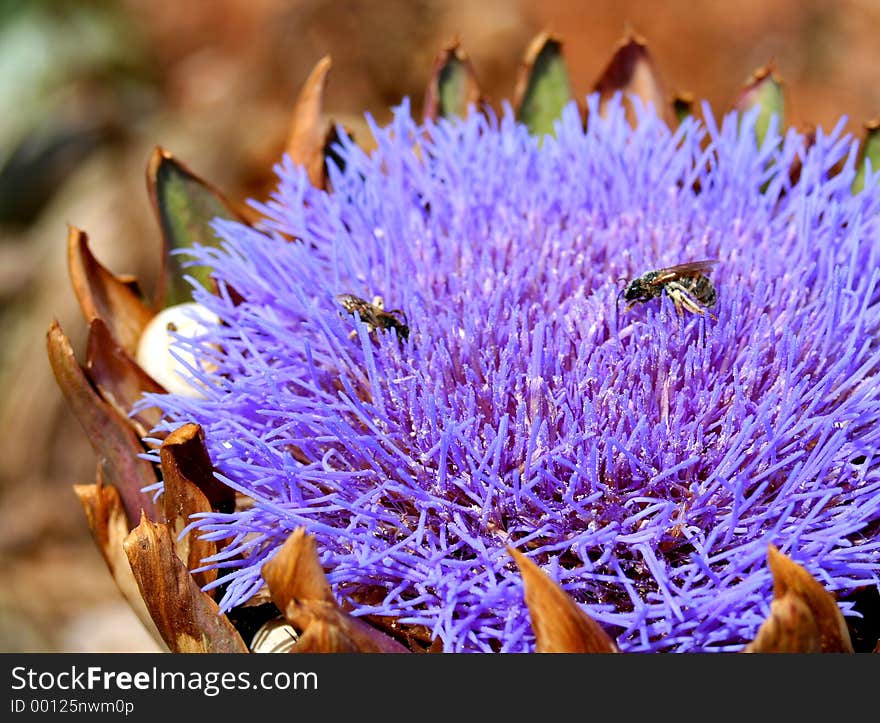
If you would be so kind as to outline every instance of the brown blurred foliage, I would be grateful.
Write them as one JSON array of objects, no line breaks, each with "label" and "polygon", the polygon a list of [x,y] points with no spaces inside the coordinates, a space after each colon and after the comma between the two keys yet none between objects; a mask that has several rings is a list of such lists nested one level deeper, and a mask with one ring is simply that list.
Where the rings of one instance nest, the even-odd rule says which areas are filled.
[{"label": "brown blurred foliage", "polygon": [[531,36],[546,28],[563,40],[574,92],[588,94],[625,29],[644,35],[668,87],[709,100],[718,112],[726,111],[752,70],[772,60],[786,84],[790,123],[832,126],[841,114],[849,115],[849,131],[860,133],[862,121],[880,113],[875,28],[880,27],[880,3],[869,0],[739,0],[669,1],[607,0],[215,0],[0,0],[0,97],[14,110],[0,124],[0,361],[0,559],[6,575],[0,593],[0,650],[150,650],[153,644],[119,598],[92,542],[71,485],[93,480],[96,461],[84,435],[64,406],[46,361],[44,336],[51,319],[57,318],[81,353],[85,335],[68,282],[64,249],[67,222],[88,230],[96,256],[115,272],[136,274],[149,292],[158,266],[159,238],[144,188],[143,170],[152,148],[159,143],[234,198],[265,195],[272,184],[272,166],[282,149],[295,96],[316,60],[329,53],[334,59],[325,101],[328,113],[367,141],[362,113],[369,110],[381,123],[403,96],[410,96],[418,114],[436,51],[457,36],[470,57],[485,95],[496,107],[512,95],[521,56]]}]

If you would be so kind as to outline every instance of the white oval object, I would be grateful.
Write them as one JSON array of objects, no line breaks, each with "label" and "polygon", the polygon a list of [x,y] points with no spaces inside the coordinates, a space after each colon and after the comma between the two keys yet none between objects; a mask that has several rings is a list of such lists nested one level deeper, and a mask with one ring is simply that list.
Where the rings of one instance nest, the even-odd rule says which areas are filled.
[{"label": "white oval object", "polygon": [[166,308],[157,314],[145,327],[139,341],[136,359],[141,367],[170,393],[193,397],[203,397],[199,382],[193,379],[184,362],[194,368],[199,368],[194,356],[176,345],[175,353],[179,358],[172,356],[171,349],[175,342],[177,336],[191,338],[204,334],[208,327],[219,323],[219,318],[202,305],[194,302],[190,302]]},{"label": "white oval object", "polygon": [[287,653],[299,641],[299,636],[295,629],[283,618],[276,618],[263,625],[254,636],[250,646],[251,652],[256,653]]}]

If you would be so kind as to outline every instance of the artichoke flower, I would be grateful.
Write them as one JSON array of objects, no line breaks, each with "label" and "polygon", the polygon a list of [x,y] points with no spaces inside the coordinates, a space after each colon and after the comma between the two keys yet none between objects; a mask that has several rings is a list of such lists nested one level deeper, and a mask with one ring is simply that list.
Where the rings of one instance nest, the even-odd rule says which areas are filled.
[{"label": "artichoke flower", "polygon": [[146,173],[165,245],[163,277],[152,300],[93,258],[84,232],[71,227],[68,248],[72,281],[90,330],[86,363],[80,367],[57,323],[48,330],[48,349],[55,376],[100,457],[96,484],[75,487],[112,574],[141,619],[171,651],[553,652],[850,652],[875,648],[880,620],[880,426],[880,263],[880,191],[871,167],[878,151],[872,125],[862,146],[841,131],[785,129],[782,84],[771,67],[754,73],[731,112],[720,119],[683,93],[671,98],[642,39],[625,38],[582,105],[573,99],[560,39],[541,34],[527,49],[512,105],[493,110],[481,96],[474,70],[457,44],[439,54],[418,122],[405,100],[386,128],[369,121],[376,146],[369,153],[324,116],[322,97],[331,61],[319,61],[300,94],[272,198],[240,208],[159,148]]}]

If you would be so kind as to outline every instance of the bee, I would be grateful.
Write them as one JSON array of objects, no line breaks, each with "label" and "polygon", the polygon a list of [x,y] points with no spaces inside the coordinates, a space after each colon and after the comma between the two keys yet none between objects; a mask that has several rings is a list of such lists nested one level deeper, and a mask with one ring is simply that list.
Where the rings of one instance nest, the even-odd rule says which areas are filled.
[{"label": "bee", "polygon": [[[404,340],[408,339],[409,329],[404,312],[398,309],[385,310],[382,296],[375,296],[372,303],[352,294],[339,294],[336,299],[345,311],[352,315],[356,313],[367,326],[369,332],[379,329],[387,330],[394,329],[399,337]],[[353,337],[357,332],[352,332]]]},{"label": "bee", "polygon": [[706,310],[716,304],[716,290],[707,275],[718,260],[708,259],[668,267],[648,272],[631,280],[618,295],[618,304],[621,294],[628,303],[624,311],[629,311],[635,304],[649,301],[660,296],[665,291],[673,302],[679,317],[686,311],[700,315],[707,314],[714,319],[716,317]]}]

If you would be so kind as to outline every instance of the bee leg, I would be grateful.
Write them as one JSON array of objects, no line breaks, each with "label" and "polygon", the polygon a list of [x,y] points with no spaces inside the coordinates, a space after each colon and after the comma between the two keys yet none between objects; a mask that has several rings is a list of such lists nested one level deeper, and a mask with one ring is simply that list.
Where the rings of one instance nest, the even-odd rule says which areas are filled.
[{"label": "bee leg", "polygon": [[702,315],[705,314],[705,308],[699,304],[694,300],[687,296],[682,296],[682,305],[686,310],[696,314]]},{"label": "bee leg", "polygon": [[674,288],[674,293],[679,296],[680,302],[684,309],[693,313],[701,315],[707,315],[714,320],[718,319],[703,305],[698,302],[688,293],[684,289]]},{"label": "bee leg", "polygon": [[718,317],[713,314],[708,308],[704,306],[700,306],[700,314],[706,314],[713,321],[718,321]]},{"label": "bee leg", "polygon": [[[368,334],[372,334],[376,329],[374,325],[368,323],[366,326]],[[353,329],[349,334],[349,339],[355,339],[358,335],[357,329]]]},{"label": "bee leg", "polygon": [[669,283],[666,288],[667,294],[674,304],[678,317],[683,317],[683,312],[682,308],[686,303],[686,297],[683,293],[680,287],[673,283]]},{"label": "bee leg", "polygon": [[706,308],[698,302],[688,295],[683,295],[682,302],[685,308],[693,313],[704,315],[706,312]]}]

